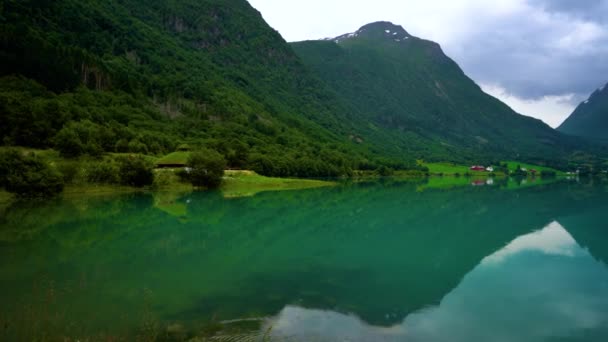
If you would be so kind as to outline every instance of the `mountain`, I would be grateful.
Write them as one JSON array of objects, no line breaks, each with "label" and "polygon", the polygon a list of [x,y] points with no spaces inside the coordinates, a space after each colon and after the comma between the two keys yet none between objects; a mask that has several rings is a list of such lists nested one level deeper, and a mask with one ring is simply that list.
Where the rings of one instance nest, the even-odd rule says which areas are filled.
[{"label": "mountain", "polygon": [[568,140],[539,120],[520,115],[498,100],[484,93],[460,68],[455,62],[445,55],[440,46],[436,43],[412,36],[403,27],[387,22],[378,22],[364,26],[355,32],[319,41],[308,41],[293,43],[292,47],[305,63],[337,93],[361,111],[365,119],[389,132],[402,132],[396,136],[396,142],[410,147],[413,153],[422,158],[437,154],[446,159],[452,154],[485,156],[489,155],[531,157],[546,156],[559,157],[570,149]]},{"label": "mountain", "polygon": [[557,130],[567,134],[588,138],[601,141],[608,142],[608,134],[606,133],[608,129],[608,90],[605,85],[594,92],[589,99],[580,104],[571,115]]},{"label": "mountain", "polygon": [[483,93],[436,44],[411,36],[400,27],[387,23],[370,24],[353,34],[326,41],[287,44],[245,0],[109,0],[4,0],[0,5],[0,134],[1,144],[56,149],[67,156],[98,155],[109,151],[163,155],[184,143],[216,149],[226,156],[231,167],[251,168],[266,175],[316,177],[349,174],[352,169],[372,170],[384,166],[400,169],[417,168],[416,159],[451,161],[473,161],[507,159],[560,159],[577,148],[571,141],[539,121],[516,114],[500,101]]},{"label": "mountain", "polygon": [[368,129],[366,123],[352,117],[351,110],[317,78],[312,75],[280,35],[266,24],[259,13],[244,0],[185,0],[181,1],[143,0],[103,1],[81,0],[8,0],[0,7],[0,138],[4,144],[43,148],[57,146],[57,140],[68,140],[71,154],[95,154],[99,152],[134,152],[160,154],[172,151],[181,143],[212,147],[227,155],[233,167],[253,167],[266,174],[310,176],[336,175],[353,168],[368,169],[383,165],[402,168],[416,164],[381,135],[374,139],[360,138]]}]

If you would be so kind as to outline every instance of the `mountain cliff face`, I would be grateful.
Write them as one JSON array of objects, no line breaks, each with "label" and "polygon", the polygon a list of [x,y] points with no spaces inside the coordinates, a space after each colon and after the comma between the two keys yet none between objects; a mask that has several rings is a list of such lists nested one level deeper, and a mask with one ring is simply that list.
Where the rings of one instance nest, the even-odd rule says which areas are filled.
[{"label": "mountain cliff face", "polygon": [[557,130],[567,134],[588,138],[599,141],[608,142],[608,93],[607,84],[593,93],[590,98],[579,105],[572,114]]},{"label": "mountain cliff face", "polygon": [[568,149],[562,136],[540,121],[516,113],[498,100],[484,93],[472,80],[467,77],[455,62],[445,55],[438,44],[412,36],[400,26],[387,22],[379,22],[364,26],[355,32],[322,41],[308,41],[291,44],[305,63],[337,93],[360,110],[366,119],[387,130],[403,132],[398,139],[409,146],[415,146],[424,152],[424,147],[442,150],[447,153],[467,151],[472,154],[492,154],[518,156],[558,155]]}]

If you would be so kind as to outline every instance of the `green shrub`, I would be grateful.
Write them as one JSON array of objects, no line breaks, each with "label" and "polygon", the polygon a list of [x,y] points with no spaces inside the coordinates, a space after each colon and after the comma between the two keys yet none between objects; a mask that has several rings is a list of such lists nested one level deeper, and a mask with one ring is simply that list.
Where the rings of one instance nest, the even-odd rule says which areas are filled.
[{"label": "green shrub", "polygon": [[87,182],[101,184],[115,184],[120,183],[119,169],[117,163],[110,159],[106,159],[98,162],[90,162],[85,166],[86,172],[86,178]]},{"label": "green shrub", "polygon": [[115,145],[115,152],[121,153],[125,153],[129,152],[129,143],[128,141],[124,139],[121,139],[117,141]]},{"label": "green shrub", "polygon": [[129,152],[135,153],[146,154],[149,152],[147,145],[138,140],[132,140],[128,145]]},{"label": "green shrub", "polygon": [[0,153],[0,183],[8,191],[15,194],[20,197],[52,197],[57,195],[63,191],[64,185],[64,181],[61,174],[34,154],[25,155],[15,150]]},{"label": "green shrub", "polygon": [[215,151],[209,150],[203,150],[199,152],[192,153],[188,159],[187,164],[189,168],[189,179],[192,184],[197,187],[217,188],[221,184],[225,169],[227,164],[226,161],[222,155]]},{"label": "green shrub", "polygon": [[79,177],[82,169],[81,164],[77,161],[65,161],[58,163],[57,168],[62,176],[65,183],[74,183]]},{"label": "green shrub", "polygon": [[394,174],[394,170],[383,165],[384,166],[379,167],[376,171],[377,174],[382,177],[388,177]]},{"label": "green shrub", "polygon": [[187,170],[182,168],[176,171],[175,174],[181,182],[190,183],[190,174]]},{"label": "green shrub", "polygon": [[169,170],[158,170],[155,174],[153,185],[153,188],[158,189],[162,188],[167,187],[180,181],[180,177],[177,176],[177,174]]},{"label": "green shrub", "polygon": [[80,156],[85,153],[85,147],[77,133],[73,128],[69,127],[65,127],[55,136],[54,141],[55,148],[60,152],[62,156],[71,158]]},{"label": "green shrub", "polygon": [[137,187],[142,187],[154,184],[154,179],[153,164],[140,156],[134,155],[133,156],[123,157],[118,160],[119,168],[119,176],[121,184]]}]

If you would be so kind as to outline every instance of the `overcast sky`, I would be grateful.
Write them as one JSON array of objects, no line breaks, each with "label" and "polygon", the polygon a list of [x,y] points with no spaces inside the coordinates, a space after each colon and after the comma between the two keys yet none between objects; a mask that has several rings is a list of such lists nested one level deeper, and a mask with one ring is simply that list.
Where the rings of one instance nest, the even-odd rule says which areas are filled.
[{"label": "overcast sky", "polygon": [[369,0],[248,0],[259,11],[270,25],[281,33],[287,41],[294,41],[332,37],[355,31],[365,24],[376,21],[389,21],[402,26],[412,35],[439,42],[447,54],[458,62],[465,72],[488,92],[504,101],[520,113],[539,118],[556,128],[577,105],[608,80],[608,0]]}]

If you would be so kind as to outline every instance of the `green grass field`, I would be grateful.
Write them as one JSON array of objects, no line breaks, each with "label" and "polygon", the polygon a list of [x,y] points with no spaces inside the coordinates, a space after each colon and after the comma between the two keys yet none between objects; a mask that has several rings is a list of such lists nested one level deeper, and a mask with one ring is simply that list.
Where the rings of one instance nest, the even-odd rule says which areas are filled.
[{"label": "green grass field", "polygon": [[[458,174],[463,175],[466,173],[477,176],[486,176],[490,174],[489,172],[476,172],[470,170],[470,166],[453,164],[454,163],[421,163],[421,165],[425,166],[429,169],[429,173],[435,175],[442,174],[447,175],[451,175]],[[518,165],[528,170],[536,169],[539,173],[543,171],[554,171],[558,175],[564,175],[565,173],[554,169],[549,167],[544,167],[542,166],[514,161],[507,161],[508,169],[512,172],[516,170]]]},{"label": "green grass field", "polygon": [[179,152],[174,152],[167,155],[158,159],[155,161],[156,165],[162,166],[163,165],[185,165],[191,153],[192,152],[177,151]]},{"label": "green grass field", "polygon": [[471,171],[469,166],[453,164],[454,163],[422,163],[422,165],[428,168],[430,173],[435,175],[440,174],[449,175],[453,175],[457,174],[464,175],[465,173],[469,173],[477,175],[488,175],[490,172],[479,172]]},{"label": "green grass field", "polygon": [[508,168],[511,172],[516,170],[518,165],[522,168],[524,168],[528,170],[529,171],[533,169],[539,171],[537,172],[548,171],[552,171],[556,173],[558,175],[564,175],[565,173],[555,169],[549,167],[545,167],[537,165],[530,164],[518,162],[516,161],[507,161]]},{"label": "green grass field", "polygon": [[226,171],[221,190],[225,197],[243,197],[252,196],[260,192],[267,191],[278,191],[304,189],[332,186],[337,184],[333,182],[305,179],[289,179],[264,177],[252,171]]}]

